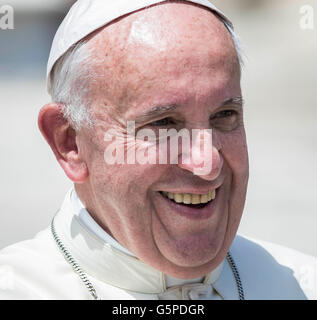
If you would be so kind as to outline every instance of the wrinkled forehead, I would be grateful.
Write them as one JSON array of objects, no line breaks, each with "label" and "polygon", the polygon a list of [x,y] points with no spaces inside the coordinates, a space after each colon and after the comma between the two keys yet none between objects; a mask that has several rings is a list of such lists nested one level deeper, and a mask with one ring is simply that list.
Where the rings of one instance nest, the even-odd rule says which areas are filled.
[{"label": "wrinkled forehead", "polygon": [[95,31],[102,27],[130,14],[151,6],[167,2],[187,3],[199,5],[210,9],[216,12],[232,29],[232,24],[228,18],[208,0],[196,0],[176,1],[172,0],[168,1],[160,0],[109,0],[105,1],[99,0],[77,0],[71,8],[55,34],[50,53],[47,68],[47,88],[50,93],[51,81],[50,76],[52,69],[57,61],[70,49],[80,41],[91,35]]},{"label": "wrinkled forehead", "polygon": [[[163,52],[166,48],[175,47],[180,44],[183,46],[187,43],[194,42],[201,43],[205,38],[212,42],[212,47],[216,48],[219,43],[234,46],[229,32],[217,14],[208,8],[193,3],[183,2],[163,2],[127,15],[94,32],[90,37],[90,49],[96,48],[102,56],[116,50],[121,52],[125,49],[137,48],[137,47],[145,49],[151,48],[155,48]],[[206,48],[211,47],[205,43]]]},{"label": "wrinkled forehead", "polygon": [[163,75],[175,77],[177,73],[183,73],[196,68],[198,72],[204,67],[217,69],[220,65],[225,71],[238,69],[238,58],[230,35],[223,22],[207,8],[185,3],[164,3],[136,12],[113,23],[96,32],[90,40],[88,45],[95,59],[94,71],[97,75],[101,88],[116,97],[126,98],[131,94],[137,94],[141,87],[144,92],[144,85],[151,86]]}]

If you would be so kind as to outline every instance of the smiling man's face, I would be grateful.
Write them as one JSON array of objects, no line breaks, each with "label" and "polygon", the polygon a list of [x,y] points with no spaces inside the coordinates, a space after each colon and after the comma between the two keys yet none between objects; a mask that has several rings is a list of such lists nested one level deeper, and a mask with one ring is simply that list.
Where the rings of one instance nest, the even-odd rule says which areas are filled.
[{"label": "smiling man's face", "polygon": [[[224,259],[236,233],[244,206],[248,177],[248,159],[241,101],[240,72],[238,58],[229,34],[224,25],[209,10],[189,4],[171,3],[149,8],[130,15],[98,32],[88,43],[96,60],[92,73],[96,77],[89,91],[93,102],[90,106],[95,124],[93,128],[80,130],[77,139],[79,152],[88,167],[89,175],[85,183],[75,184],[78,194],[95,220],[118,241],[144,262],[163,272],[179,278],[191,278],[201,276],[211,271]],[[209,174],[202,176],[193,174],[195,163],[179,164],[107,164],[103,154],[111,142],[104,140],[105,132],[110,129],[122,136],[126,137],[128,121],[136,121],[136,131],[146,128],[156,132],[160,129],[212,129],[213,147],[211,152],[206,156],[212,158],[213,168]]]}]

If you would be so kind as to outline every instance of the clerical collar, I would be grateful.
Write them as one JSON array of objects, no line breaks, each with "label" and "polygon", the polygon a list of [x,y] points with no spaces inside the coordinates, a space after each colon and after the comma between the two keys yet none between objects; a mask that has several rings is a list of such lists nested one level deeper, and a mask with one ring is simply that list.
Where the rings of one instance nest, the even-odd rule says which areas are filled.
[{"label": "clerical collar", "polygon": [[57,232],[72,253],[75,259],[84,269],[87,273],[100,280],[108,284],[127,290],[143,293],[163,293],[168,287],[183,285],[194,282],[203,282],[203,284],[212,284],[217,281],[225,264],[221,263],[218,267],[202,279],[178,279],[168,276],[167,277],[161,272],[144,263],[137,258],[102,229],[93,219],[83,205],[73,188],[68,193],[60,210],[55,217],[55,223]]},{"label": "clerical collar", "polygon": [[86,227],[94,234],[97,236],[106,243],[119,250],[131,256],[134,256],[131,252],[124,247],[117,241],[112,237],[103,229],[99,226],[95,220],[94,220],[86,209],[78,196],[74,188],[71,193],[71,199],[72,205],[74,209],[74,213],[84,225]]}]

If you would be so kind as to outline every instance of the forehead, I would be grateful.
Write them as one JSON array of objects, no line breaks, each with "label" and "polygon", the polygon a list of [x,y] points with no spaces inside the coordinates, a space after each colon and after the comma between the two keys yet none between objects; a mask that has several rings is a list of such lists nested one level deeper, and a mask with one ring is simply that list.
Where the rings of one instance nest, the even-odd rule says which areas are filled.
[{"label": "forehead", "polygon": [[220,77],[227,78],[239,73],[239,65],[237,55],[229,33],[223,23],[208,9],[184,3],[169,3],[152,7],[127,16],[121,20],[106,27],[90,40],[89,45],[93,52],[95,59],[94,71],[97,76],[96,94],[106,97],[119,108],[129,105],[148,93],[155,87],[166,85],[172,90],[173,85],[177,91],[183,82],[193,81],[193,77],[200,76],[202,80],[216,74]]}]

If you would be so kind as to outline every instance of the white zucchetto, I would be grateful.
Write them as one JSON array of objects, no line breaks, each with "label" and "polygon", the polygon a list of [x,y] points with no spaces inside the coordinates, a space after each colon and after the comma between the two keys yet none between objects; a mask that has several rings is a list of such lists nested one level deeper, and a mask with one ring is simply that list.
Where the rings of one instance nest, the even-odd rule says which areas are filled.
[{"label": "white zucchetto", "polygon": [[[50,74],[56,61],[61,57],[75,44],[96,30],[106,25],[116,19],[125,15],[158,3],[165,2],[167,0],[78,0],[71,8],[56,32],[52,45],[47,67],[47,88],[49,93],[51,88],[50,78]],[[186,2],[198,4],[209,8],[221,16],[232,28],[232,24],[226,16],[212,4],[207,0],[186,0]]]}]

